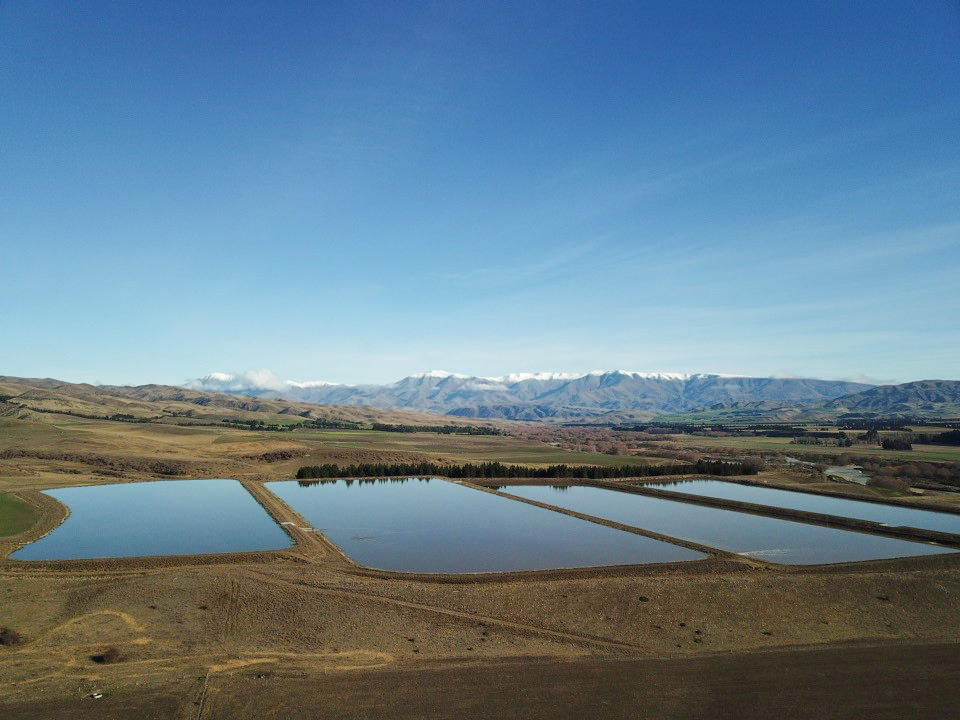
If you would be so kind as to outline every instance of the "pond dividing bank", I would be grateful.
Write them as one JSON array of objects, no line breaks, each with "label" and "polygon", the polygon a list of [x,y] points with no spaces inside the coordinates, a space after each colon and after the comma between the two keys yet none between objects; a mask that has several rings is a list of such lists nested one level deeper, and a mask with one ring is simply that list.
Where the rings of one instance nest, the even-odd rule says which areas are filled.
[{"label": "pond dividing bank", "polygon": [[281,549],[291,546],[291,540],[238,481],[225,479],[163,481],[75,487],[43,491],[68,507],[70,514],[62,524],[46,535],[11,554],[13,560],[63,560],[246,552]]},{"label": "pond dividing bank", "polygon": [[747,503],[862,520],[890,525],[915,528],[960,535],[960,514],[947,513],[924,509],[822,495],[806,492],[715,480],[684,480],[675,482],[654,483],[647,486],[685,494]]},{"label": "pond dividing bank", "polygon": [[358,564],[382,570],[423,573],[480,573],[671,562],[697,560],[708,556],[693,550],[522,503],[439,479],[414,478],[373,481],[277,481],[266,486]]},{"label": "pond dividing bank", "polygon": [[951,553],[956,551],[945,547],[864,533],[728,510],[603,488],[584,486],[555,487],[539,486],[513,486],[501,488],[501,492],[711,547],[780,564],[825,564]]}]

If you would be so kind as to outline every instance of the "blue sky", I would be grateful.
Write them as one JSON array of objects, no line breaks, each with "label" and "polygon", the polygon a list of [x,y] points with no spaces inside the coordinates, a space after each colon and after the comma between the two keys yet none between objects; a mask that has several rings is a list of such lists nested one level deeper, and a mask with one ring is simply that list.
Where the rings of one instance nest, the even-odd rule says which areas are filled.
[{"label": "blue sky", "polygon": [[26,2],[0,1],[0,374],[112,383],[178,382],[210,372],[269,368],[285,379],[380,383],[434,368],[474,374],[611,369],[882,379],[960,378],[960,2],[921,2],[364,2],[348,3]]}]

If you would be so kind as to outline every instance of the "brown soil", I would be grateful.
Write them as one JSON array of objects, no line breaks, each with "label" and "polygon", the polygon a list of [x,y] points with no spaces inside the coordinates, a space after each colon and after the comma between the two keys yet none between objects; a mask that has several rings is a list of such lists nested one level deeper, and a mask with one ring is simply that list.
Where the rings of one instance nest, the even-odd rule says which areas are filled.
[{"label": "brown soil", "polygon": [[423,661],[416,664],[377,666],[377,657],[343,654],[326,658],[327,668],[310,672],[294,662],[237,663],[214,674],[138,684],[106,693],[97,700],[78,693],[0,704],[11,716],[26,720],[53,718],[203,718],[207,720],[333,718],[348,719],[491,718],[545,720],[592,718],[734,719],[779,717],[789,720],[808,718],[942,719],[955,715],[952,689],[960,677],[960,646],[953,644],[900,644],[821,647],[675,659],[601,659],[505,658],[494,661]]},{"label": "brown soil", "polygon": [[883,647],[838,647],[663,660],[593,660],[565,661],[508,659],[495,663],[429,663],[415,669],[393,668],[305,679],[282,674],[258,677],[253,672],[215,679],[204,717],[219,720],[243,717],[298,719],[325,718],[506,718],[549,720],[592,718],[736,719],[749,718],[947,718],[956,711],[951,694],[943,690],[960,680],[960,648],[956,645],[903,645]]}]

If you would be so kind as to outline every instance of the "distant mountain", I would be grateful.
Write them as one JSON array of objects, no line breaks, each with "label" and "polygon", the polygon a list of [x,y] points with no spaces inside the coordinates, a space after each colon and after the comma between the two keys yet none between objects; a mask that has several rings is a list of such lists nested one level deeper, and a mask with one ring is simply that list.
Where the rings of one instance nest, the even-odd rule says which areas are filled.
[{"label": "distant mountain", "polygon": [[188,383],[186,387],[211,392],[249,395],[262,398],[281,398],[298,402],[402,408],[470,418],[503,418],[525,420],[591,418],[629,410],[635,416],[684,413],[707,407],[751,403],[816,404],[873,387],[860,383],[811,379],[758,378],[710,374],[651,373],[607,371],[579,375],[574,373],[514,373],[497,377],[481,377],[434,371],[408,377],[388,385],[348,385],[320,382],[281,381],[266,370],[236,375],[214,373]]},{"label": "distant mountain", "polygon": [[91,417],[104,417],[116,414],[145,419],[166,416],[203,421],[234,417],[261,418],[272,423],[279,416],[348,421],[417,424],[484,422],[500,419],[529,421],[552,420],[585,420],[593,422],[644,422],[656,416],[677,416],[715,421],[785,422],[834,419],[845,416],[960,417],[960,381],[928,380],[883,386],[805,379],[774,379],[709,375],[651,374],[610,371],[582,375],[558,373],[517,373],[500,377],[474,377],[436,371],[409,377],[392,384],[352,386],[330,383],[287,383],[263,371],[234,376],[218,372],[190,383],[191,388],[156,385],[129,387],[72,384],[56,380],[0,377],[0,416],[22,417],[64,412]]},{"label": "distant mountain", "polygon": [[825,408],[844,414],[874,415],[935,416],[941,417],[952,416],[960,416],[960,381],[934,380],[923,380],[896,385],[887,385],[874,387],[864,391],[840,397],[826,403]]}]

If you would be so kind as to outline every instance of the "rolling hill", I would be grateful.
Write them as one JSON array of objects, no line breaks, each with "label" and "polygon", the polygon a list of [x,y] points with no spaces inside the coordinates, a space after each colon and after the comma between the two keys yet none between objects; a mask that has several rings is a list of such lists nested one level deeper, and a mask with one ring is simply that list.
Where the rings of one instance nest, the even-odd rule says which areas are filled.
[{"label": "rolling hill", "polygon": [[879,415],[887,416],[896,415],[916,417],[931,416],[960,416],[960,381],[936,380],[922,380],[896,385],[884,385],[841,397],[824,404],[825,408],[842,414]]},{"label": "rolling hill", "polygon": [[151,384],[139,386],[98,386],[65,382],[53,379],[35,379],[0,376],[0,416],[38,419],[47,414],[66,414],[90,418],[112,418],[184,424],[255,421],[262,421],[266,424],[287,424],[313,420],[367,424],[374,423],[420,425],[489,424],[401,409],[354,405],[342,406],[292,402],[282,398],[242,396],[192,390],[179,387]]}]

